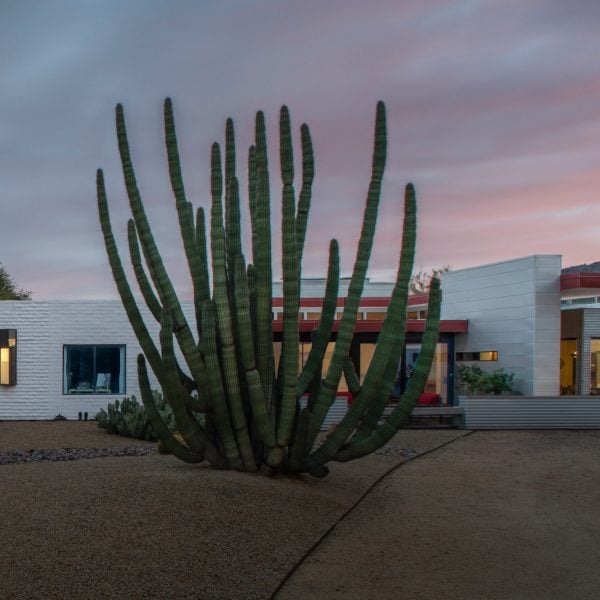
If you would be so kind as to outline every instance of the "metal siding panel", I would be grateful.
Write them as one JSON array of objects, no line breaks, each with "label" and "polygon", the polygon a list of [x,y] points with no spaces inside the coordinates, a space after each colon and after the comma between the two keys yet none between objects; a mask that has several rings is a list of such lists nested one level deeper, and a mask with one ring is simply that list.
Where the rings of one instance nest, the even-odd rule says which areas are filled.
[{"label": "metal siding panel", "polygon": [[[344,395],[343,397],[337,397],[329,410],[321,427],[321,431],[327,431],[332,425],[340,422],[346,414],[348,409],[347,399]],[[306,407],[307,401],[305,397],[300,399],[300,405],[301,409]]]},{"label": "metal siding panel", "polygon": [[600,397],[594,396],[563,396],[561,397],[538,397],[462,398],[460,403],[465,412],[465,427],[470,429],[505,428],[600,428]]}]

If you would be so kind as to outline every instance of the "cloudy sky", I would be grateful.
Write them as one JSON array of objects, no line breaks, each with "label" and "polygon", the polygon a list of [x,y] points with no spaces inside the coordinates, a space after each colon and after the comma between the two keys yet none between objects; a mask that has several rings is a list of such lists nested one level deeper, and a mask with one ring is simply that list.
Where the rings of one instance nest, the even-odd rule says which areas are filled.
[{"label": "cloudy sky", "polygon": [[[266,111],[274,165],[277,157],[276,130],[278,108],[285,103],[290,107],[294,128],[307,121],[313,135],[317,170],[304,266],[305,276],[324,275],[329,238],[340,239],[344,273],[351,270],[369,176],[375,103],[382,98],[388,107],[389,149],[377,242],[369,272],[373,280],[391,280],[397,266],[403,187],[409,181],[416,183],[419,205],[417,268],[429,269],[446,263],[459,268],[537,253],[563,254],[563,266],[600,259],[600,5],[596,0],[168,0],[0,0],[0,261],[21,287],[32,290],[35,298],[116,298],[95,211],[95,170],[105,170],[113,222],[122,243],[128,214],[114,131],[114,104],[124,103],[139,184],[163,255],[184,296],[188,289],[163,149],[162,104],[166,96],[173,98],[188,197],[194,204],[208,206],[210,144],[222,139],[225,118],[234,117],[240,149],[250,145],[255,110]],[[273,228],[278,231],[279,209],[273,207]],[[280,183],[273,181],[272,192],[276,198]]]}]

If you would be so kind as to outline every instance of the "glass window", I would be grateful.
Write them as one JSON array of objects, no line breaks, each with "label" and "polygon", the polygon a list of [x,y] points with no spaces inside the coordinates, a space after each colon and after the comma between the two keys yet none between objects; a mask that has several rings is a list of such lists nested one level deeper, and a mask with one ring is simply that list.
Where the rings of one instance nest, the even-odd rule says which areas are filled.
[{"label": "glass window", "polygon": [[64,346],[64,365],[63,394],[120,394],[125,393],[125,346],[97,345],[79,345],[77,346]]},{"label": "glass window", "polygon": [[590,346],[591,354],[590,367],[591,371],[590,376],[590,394],[600,394],[600,339],[590,339]]},{"label": "glass window", "polygon": [[480,351],[478,352],[456,352],[456,361],[460,362],[463,361],[498,361],[498,351]]},{"label": "glass window", "polygon": [[[423,392],[440,394],[443,403],[448,402],[448,344],[444,342],[438,342],[436,347],[430,372]],[[397,377],[391,392],[391,398],[399,398],[405,389],[411,376],[420,352],[421,347],[420,343],[412,343],[408,342],[405,347],[404,355],[399,366]],[[362,342],[360,346],[360,378],[362,382],[372,359],[376,344]]]},{"label": "glass window", "polygon": [[[300,373],[308,358],[312,345],[310,342],[300,342],[298,360],[298,371]],[[335,346],[335,342],[329,342],[323,358],[322,371],[322,378],[325,378]],[[275,366],[276,371],[277,371],[281,355],[282,343],[280,342],[274,342],[273,346],[274,350]],[[338,391],[343,392],[348,392],[348,387],[343,372],[338,387]]]},{"label": "glass window", "polygon": [[361,383],[363,381],[372,358],[375,348],[376,344],[372,343],[362,342],[360,345],[360,371],[359,375]]},{"label": "glass window", "polygon": [[[439,394],[442,398],[442,402],[447,402],[448,394],[447,384],[448,364],[448,344],[443,342],[437,342],[430,371],[423,391],[426,393],[434,393]],[[406,379],[405,387],[408,382],[416,365],[416,362],[420,353],[421,347],[421,343],[407,343],[405,349],[405,375]],[[401,379],[399,371],[399,380]]]},{"label": "glass window", "polygon": [[382,321],[384,320],[386,316],[386,312],[382,311],[378,312],[367,312],[366,315],[366,320],[371,320]]},{"label": "glass window", "polygon": [[[328,342],[326,350],[323,359],[322,372],[323,380],[326,376],[335,347],[335,342]],[[343,371],[337,388],[339,392],[348,392],[348,386],[344,376]]]},{"label": "glass window", "polygon": [[12,386],[16,385],[16,329],[4,329],[0,331],[0,385]]},{"label": "glass window", "polygon": [[[574,395],[576,391],[577,353],[577,339],[561,339],[561,345],[560,368],[560,385],[561,395]],[[595,381],[593,376],[590,381]],[[593,354],[592,356],[592,365],[593,363]]]}]

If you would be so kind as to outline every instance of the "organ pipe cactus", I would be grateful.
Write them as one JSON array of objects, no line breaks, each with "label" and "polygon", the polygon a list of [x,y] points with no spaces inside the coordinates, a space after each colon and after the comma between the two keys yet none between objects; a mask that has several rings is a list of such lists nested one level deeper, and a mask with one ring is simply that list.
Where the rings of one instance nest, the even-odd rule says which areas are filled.
[{"label": "organ pipe cactus", "polygon": [[[275,368],[272,327],[272,257],[270,212],[271,194],[264,114],[256,114],[254,143],[249,149],[247,166],[248,196],[252,235],[252,262],[246,266],[241,244],[240,187],[236,166],[234,122],[227,120],[223,169],[220,145],[213,144],[211,156],[211,184],[210,231],[207,236],[204,208],[194,210],[187,198],[182,176],[171,100],[167,99],[164,106],[165,135],[170,179],[194,297],[196,327],[189,325],[157,248],[138,189],[130,153],[122,105],[116,108],[117,137],[126,187],[133,218],[127,223],[131,262],[143,298],[160,327],[159,345],[149,332],[126,277],[112,232],[102,170],[96,174],[99,216],[110,265],[122,302],[143,352],[138,358],[138,375],[142,398],[154,431],[171,453],[188,462],[208,461],[214,468],[254,471],[308,473],[319,477],[327,474],[329,461],[346,461],[366,455],[387,442],[409,416],[427,379],[437,339],[441,294],[438,279],[431,280],[428,316],[421,353],[405,394],[384,423],[381,418],[397,373],[405,338],[407,298],[413,264],[416,233],[416,198],[412,184],[406,185],[401,251],[396,283],[371,364],[362,382],[356,377],[349,353],[373,242],[386,158],[386,120],[384,103],[377,104],[372,172],[355,262],[331,360],[322,380],[324,354],[334,325],[339,279],[339,250],[336,240],[330,242],[328,273],[320,323],[315,333],[309,357],[302,369],[298,370],[299,320],[301,265],[314,178],[314,159],[309,127],[301,126],[302,164],[301,190],[297,197],[294,185],[294,162],[290,114],[285,106],[280,112],[280,168],[282,187],[283,341],[279,367]],[[317,436],[334,399],[343,372],[355,397],[347,415],[320,446]],[[173,412],[180,437],[172,433],[156,407],[149,383],[148,362]],[[211,249],[212,277],[210,282],[207,243]],[[177,362],[174,337],[184,364]],[[302,396],[309,396],[301,409]]]}]

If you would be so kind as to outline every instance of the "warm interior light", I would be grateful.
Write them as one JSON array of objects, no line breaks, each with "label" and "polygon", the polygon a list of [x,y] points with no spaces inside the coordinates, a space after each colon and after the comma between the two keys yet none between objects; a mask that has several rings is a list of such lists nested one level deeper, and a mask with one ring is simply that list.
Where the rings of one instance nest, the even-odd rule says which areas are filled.
[{"label": "warm interior light", "polygon": [[9,348],[0,348],[0,384],[8,384],[10,376],[9,373],[9,363],[10,365],[9,356]]}]

